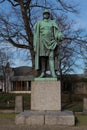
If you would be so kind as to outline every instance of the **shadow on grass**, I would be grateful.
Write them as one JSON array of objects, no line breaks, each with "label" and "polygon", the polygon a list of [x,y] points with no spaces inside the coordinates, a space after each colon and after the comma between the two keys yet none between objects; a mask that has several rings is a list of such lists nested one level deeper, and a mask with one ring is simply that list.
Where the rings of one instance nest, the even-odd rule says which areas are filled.
[{"label": "shadow on grass", "polygon": [[82,112],[83,111],[83,107],[82,102],[77,103],[79,102],[70,102],[72,103],[67,103],[62,106],[62,109],[65,110],[69,110],[75,112]]},{"label": "shadow on grass", "polygon": [[75,115],[75,120],[76,126],[87,126],[87,115]]}]

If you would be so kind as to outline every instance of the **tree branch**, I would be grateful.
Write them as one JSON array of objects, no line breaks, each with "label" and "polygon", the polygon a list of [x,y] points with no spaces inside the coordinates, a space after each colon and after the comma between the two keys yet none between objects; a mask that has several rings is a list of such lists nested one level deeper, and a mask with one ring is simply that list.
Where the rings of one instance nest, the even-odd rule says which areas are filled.
[{"label": "tree branch", "polygon": [[64,9],[70,12],[78,12],[74,7],[73,5],[73,7],[70,5],[65,4],[62,0],[57,0]]},{"label": "tree branch", "polygon": [[19,5],[20,4],[16,1],[14,1],[18,3],[14,4],[14,2],[11,1],[13,0],[8,0],[12,5],[13,6],[15,7]]},{"label": "tree branch", "polygon": [[0,3],[2,3],[6,0],[2,0],[1,2],[0,0]]},{"label": "tree branch", "polygon": [[8,38],[7,41],[11,43],[13,46],[26,49],[29,49],[30,47],[26,45],[18,44],[14,42],[11,38]]}]

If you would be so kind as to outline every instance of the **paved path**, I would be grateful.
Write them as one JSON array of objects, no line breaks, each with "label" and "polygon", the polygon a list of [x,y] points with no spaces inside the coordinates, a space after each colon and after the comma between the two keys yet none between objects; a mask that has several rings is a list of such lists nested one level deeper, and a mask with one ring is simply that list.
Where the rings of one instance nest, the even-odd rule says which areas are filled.
[{"label": "paved path", "polygon": [[16,125],[14,122],[14,120],[8,120],[10,119],[6,120],[8,119],[4,120],[6,119],[2,120],[0,118],[0,130],[87,130],[87,126],[80,126],[82,127],[74,126],[70,127],[64,126],[30,126]]},{"label": "paved path", "polygon": [[30,126],[16,125],[14,119],[1,119],[0,117],[0,130],[87,130],[87,126],[80,126],[82,127],[78,126],[80,127],[76,126],[69,127],[65,126]]},{"label": "paved path", "polygon": [[0,130],[87,130],[87,127],[70,127],[56,126],[40,126],[42,127],[35,126],[31,127],[33,126],[23,126],[9,125],[1,125],[0,128]]}]

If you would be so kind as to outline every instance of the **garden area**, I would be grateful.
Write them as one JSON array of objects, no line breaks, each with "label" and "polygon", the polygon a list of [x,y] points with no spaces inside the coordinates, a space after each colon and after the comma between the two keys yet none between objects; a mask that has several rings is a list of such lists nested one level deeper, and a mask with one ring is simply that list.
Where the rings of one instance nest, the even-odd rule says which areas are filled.
[{"label": "garden area", "polygon": [[[75,94],[71,94],[67,93],[67,94],[62,93],[61,98],[62,106],[62,110],[66,110],[64,109],[68,110],[72,110],[74,112],[82,112],[83,110],[83,99],[87,97],[87,95]],[[19,95],[22,95],[23,98],[24,110],[29,110],[30,108],[30,106],[31,94],[12,94],[6,93],[8,94],[4,93],[0,93],[0,110],[4,109],[2,110],[8,110],[6,109],[10,110],[14,110],[15,108],[15,97]]]},{"label": "garden area", "polygon": [[[87,97],[87,95],[71,94],[73,95],[71,95],[67,93],[68,94],[62,94],[62,110],[70,110],[74,112],[76,121],[76,126],[87,126],[87,114],[82,114],[83,110],[83,98],[86,97]],[[0,111],[2,110],[4,111],[11,110],[15,110],[15,97],[19,95],[22,95],[23,96],[24,106],[24,110],[29,110],[30,108],[30,101],[31,95],[29,94],[0,94]],[[3,122],[3,120],[10,123],[10,122],[14,122],[16,114],[15,115],[15,111],[12,113],[4,113],[0,112],[0,118],[0,122]]]},{"label": "garden area", "polygon": [[19,95],[22,95],[23,99],[23,102],[24,106],[23,106],[25,110],[31,109],[30,108],[30,94],[0,94],[0,110],[14,110],[15,108],[15,97]]}]

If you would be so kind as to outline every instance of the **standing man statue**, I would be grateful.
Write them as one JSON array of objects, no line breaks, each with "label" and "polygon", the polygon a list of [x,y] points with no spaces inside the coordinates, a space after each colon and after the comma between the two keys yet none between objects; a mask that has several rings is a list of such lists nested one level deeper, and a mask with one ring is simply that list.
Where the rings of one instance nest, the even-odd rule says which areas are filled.
[{"label": "standing man statue", "polygon": [[56,76],[55,70],[54,57],[54,52],[56,47],[58,43],[57,44],[58,40],[64,39],[63,38],[64,36],[63,35],[60,31],[57,25],[54,20],[51,20],[50,17],[50,12],[46,9],[43,13],[43,19],[42,21],[38,21],[34,26],[34,43],[33,47],[34,45],[35,59],[35,69],[37,70],[41,70],[41,73],[40,78],[46,77],[45,76],[48,64],[47,66],[47,63],[49,60],[49,66],[52,77],[55,78]]}]

